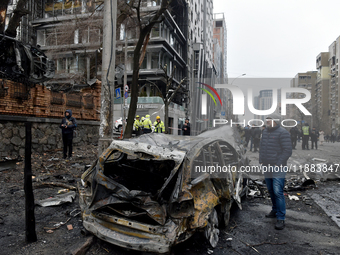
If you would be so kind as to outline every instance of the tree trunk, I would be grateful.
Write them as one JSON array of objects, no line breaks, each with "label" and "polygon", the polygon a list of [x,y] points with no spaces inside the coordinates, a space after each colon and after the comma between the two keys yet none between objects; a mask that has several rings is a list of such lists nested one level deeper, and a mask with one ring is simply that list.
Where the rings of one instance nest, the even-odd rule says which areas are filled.
[{"label": "tree trunk", "polygon": [[148,41],[147,37],[154,25],[160,22],[159,20],[161,16],[167,9],[171,2],[171,0],[162,0],[161,7],[153,17],[150,22],[150,23],[140,30],[140,35],[136,47],[134,51],[133,66],[133,73],[131,87],[131,98],[128,115],[127,125],[124,134],[124,138],[131,138],[132,134],[134,119],[136,113],[138,97],[139,87],[138,81],[139,77],[140,59],[142,63],[143,58],[140,58],[141,54],[141,50],[144,43],[144,48],[146,48]]},{"label": "tree trunk", "polygon": [[128,115],[127,124],[124,134],[124,138],[130,138],[132,137],[133,125],[135,115],[137,107],[138,98],[139,86],[138,82],[139,76],[139,71],[140,67],[139,63],[140,59],[140,51],[143,45],[144,40],[147,34],[142,30],[134,52],[133,63],[133,73],[131,87],[131,98]]},{"label": "tree trunk", "polygon": [[17,4],[16,8],[13,13],[14,13],[12,17],[9,22],[8,26],[5,32],[5,34],[11,37],[16,37],[16,31],[19,25],[20,25],[21,17],[29,13],[29,11],[25,9],[27,2],[27,0],[19,0]]},{"label": "tree trunk", "polygon": [[5,25],[5,21],[7,9],[8,4],[10,0],[2,0],[0,3],[0,33],[3,33],[4,31]]}]

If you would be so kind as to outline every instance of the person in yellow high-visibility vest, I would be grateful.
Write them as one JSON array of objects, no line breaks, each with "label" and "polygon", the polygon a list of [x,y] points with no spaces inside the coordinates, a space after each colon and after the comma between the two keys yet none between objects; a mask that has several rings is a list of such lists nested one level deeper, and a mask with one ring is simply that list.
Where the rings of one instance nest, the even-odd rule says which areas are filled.
[{"label": "person in yellow high-visibility vest", "polygon": [[162,122],[159,115],[158,117],[157,115],[156,120],[153,125],[154,125],[155,129],[154,132],[159,133],[165,133],[165,127],[163,121]]},{"label": "person in yellow high-visibility vest", "polygon": [[151,133],[151,131],[152,123],[150,119],[150,115],[146,115],[144,120],[143,123],[143,131],[144,135],[146,133]]},{"label": "person in yellow high-visibility vest", "polygon": [[134,130],[135,128],[134,132],[136,135],[137,136],[141,135],[141,123],[139,115],[136,115],[136,118],[134,124]]},{"label": "person in yellow high-visibility vest", "polygon": [[308,146],[309,137],[311,133],[310,127],[309,127],[308,123],[304,123],[306,124],[302,127],[302,150],[306,150],[305,149],[309,150],[309,144]]}]

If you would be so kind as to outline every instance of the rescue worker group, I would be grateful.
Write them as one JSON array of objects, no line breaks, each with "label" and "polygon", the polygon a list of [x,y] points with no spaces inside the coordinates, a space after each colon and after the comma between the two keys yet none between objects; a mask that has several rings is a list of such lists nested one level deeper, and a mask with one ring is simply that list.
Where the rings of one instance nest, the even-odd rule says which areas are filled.
[{"label": "rescue worker group", "polygon": [[138,136],[142,134],[151,133],[153,128],[155,133],[165,133],[165,126],[159,115],[156,117],[156,121],[152,124],[152,122],[150,119],[150,115],[146,115],[145,118],[143,116],[140,120],[140,116],[138,115],[137,114],[135,119],[134,126],[134,133]]}]

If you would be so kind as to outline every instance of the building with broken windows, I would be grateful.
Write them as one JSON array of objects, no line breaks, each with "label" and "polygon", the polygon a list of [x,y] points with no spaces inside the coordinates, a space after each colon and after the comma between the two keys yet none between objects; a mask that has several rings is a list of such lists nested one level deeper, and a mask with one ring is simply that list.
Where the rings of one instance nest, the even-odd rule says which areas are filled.
[{"label": "building with broken windows", "polygon": [[[71,108],[77,120],[98,121],[100,109],[101,70],[103,30],[103,2],[91,0],[72,1],[66,0],[29,1],[26,6],[29,11],[28,15],[23,16],[17,34],[18,40],[35,46],[47,56],[54,61],[55,71],[54,77],[38,85],[27,86],[16,82],[3,81],[0,90],[0,114],[8,116],[14,115],[41,118],[50,118],[54,119],[62,117],[65,110]],[[198,133],[210,126],[217,111],[212,101],[208,98],[208,116],[202,116],[200,108],[202,91],[197,89],[197,82],[206,82],[213,86],[220,69],[219,65],[226,60],[213,61],[214,44],[213,37],[213,1],[188,0],[190,1],[173,1],[170,8],[164,13],[164,21],[156,25],[152,30],[144,59],[139,73],[140,89],[137,107],[137,114],[141,115],[152,114],[151,119],[157,115],[164,117],[164,106],[161,98],[166,90],[163,67],[167,65],[167,75],[173,75],[173,82],[169,91],[177,87],[180,81],[185,78],[188,80],[185,89],[177,93],[169,107],[169,132],[175,135],[185,117],[189,117],[192,124],[193,134]],[[119,87],[123,88],[122,77],[125,70],[127,74],[127,85],[132,81],[132,59],[134,47],[137,39],[137,29],[127,28],[123,25],[117,29],[116,54],[116,71],[115,88]],[[141,11],[146,15],[151,14],[160,7],[161,0],[143,0]],[[122,115],[121,100],[115,100],[115,120]],[[6,16],[8,22],[18,1],[14,0],[10,3]],[[125,67],[125,35],[127,39],[127,63]]]}]

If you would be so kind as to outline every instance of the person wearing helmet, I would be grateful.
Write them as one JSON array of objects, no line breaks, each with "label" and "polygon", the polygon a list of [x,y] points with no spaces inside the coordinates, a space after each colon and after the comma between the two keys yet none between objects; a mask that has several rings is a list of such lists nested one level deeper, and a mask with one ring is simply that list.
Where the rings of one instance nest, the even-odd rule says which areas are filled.
[{"label": "person wearing helmet", "polygon": [[134,124],[134,130],[135,128],[134,132],[136,136],[142,135],[141,134],[141,127],[142,129],[141,124],[143,123],[141,123],[139,115],[136,115],[135,121]]},{"label": "person wearing helmet", "polygon": [[162,122],[159,115],[158,117],[157,115],[156,120],[153,125],[154,125],[155,129],[155,132],[158,133],[165,133],[165,127],[163,121]]},{"label": "person wearing helmet", "polygon": [[150,119],[150,115],[146,115],[144,120],[143,123],[143,133],[151,133],[151,131],[152,123]]}]

